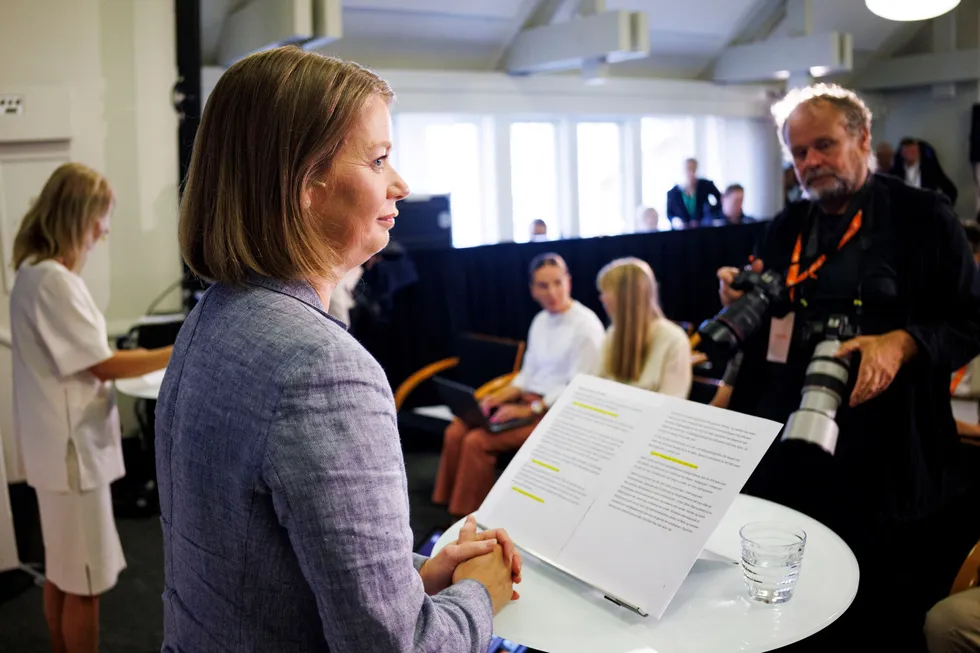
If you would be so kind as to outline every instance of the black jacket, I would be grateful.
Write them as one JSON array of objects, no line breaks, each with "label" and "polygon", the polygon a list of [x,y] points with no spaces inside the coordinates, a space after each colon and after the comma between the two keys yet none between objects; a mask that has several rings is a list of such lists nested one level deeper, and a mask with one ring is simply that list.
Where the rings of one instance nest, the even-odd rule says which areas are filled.
[{"label": "black jacket", "polygon": [[[955,205],[958,195],[958,189],[945,174],[940,165],[934,148],[928,143],[924,141],[918,141],[920,152],[920,162],[921,188],[941,192],[947,196],[951,203]],[[904,181],[906,176],[906,164],[899,151],[895,156],[893,165],[889,173],[894,176]]]},{"label": "black jacket", "polygon": [[[980,281],[964,231],[945,197],[908,186],[892,176],[874,176],[865,204],[871,204],[860,233],[838,252],[830,244],[827,262],[814,279],[799,287],[808,308],[797,304],[793,343],[788,364],[768,363],[769,318],[748,338],[730,404],[733,410],[783,422],[799,405],[806,365],[812,353],[812,343],[805,345],[799,331],[806,319],[821,320],[833,311],[832,291],[847,299],[850,309],[859,286],[863,309],[859,318],[862,334],[876,335],[904,328],[917,343],[918,354],[901,369],[885,393],[851,410],[845,398],[836,418],[840,431],[835,457],[803,454],[777,439],[750,480],[745,490],[795,507],[838,528],[866,528],[870,525],[928,516],[962,494],[974,473],[965,467],[972,456],[958,440],[950,405],[950,374],[980,353]],[[785,274],[797,235],[808,239],[813,210],[809,201],[794,202],[775,218],[755,250],[766,266]],[[859,368],[855,359],[850,375],[849,395]],[[827,241],[836,245],[840,231]],[[811,263],[804,257],[803,270]]]},{"label": "black jacket", "polygon": [[668,219],[679,218],[687,225],[698,224],[703,220],[711,218],[714,210],[709,202],[709,197],[714,197],[719,211],[720,210],[721,194],[716,186],[712,181],[705,179],[697,179],[695,193],[696,203],[694,215],[690,215],[684,202],[682,188],[675,185],[667,194],[667,215]]}]

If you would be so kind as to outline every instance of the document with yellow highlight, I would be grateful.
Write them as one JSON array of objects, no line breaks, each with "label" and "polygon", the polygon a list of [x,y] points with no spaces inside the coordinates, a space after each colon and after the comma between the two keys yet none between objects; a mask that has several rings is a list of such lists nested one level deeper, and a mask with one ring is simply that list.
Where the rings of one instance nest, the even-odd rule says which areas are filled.
[{"label": "document with yellow highlight", "polygon": [[699,556],[707,540],[783,426],[778,423],[659,394],[581,374],[573,380],[505,470],[476,515],[480,524],[506,528],[517,544],[527,552],[597,588],[629,609],[660,617]]}]

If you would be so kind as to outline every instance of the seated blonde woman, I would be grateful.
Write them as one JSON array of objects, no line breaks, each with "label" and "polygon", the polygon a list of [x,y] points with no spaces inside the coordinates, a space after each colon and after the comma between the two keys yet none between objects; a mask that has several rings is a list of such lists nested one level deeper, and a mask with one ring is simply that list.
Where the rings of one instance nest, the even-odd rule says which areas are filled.
[{"label": "seated blonde woman", "polygon": [[689,340],[683,329],[664,317],[659,305],[656,279],[649,265],[638,258],[622,258],[609,263],[599,273],[597,283],[603,305],[612,322],[605,338],[599,376],[645,389],[681,398],[687,398],[692,384],[691,352]]}]

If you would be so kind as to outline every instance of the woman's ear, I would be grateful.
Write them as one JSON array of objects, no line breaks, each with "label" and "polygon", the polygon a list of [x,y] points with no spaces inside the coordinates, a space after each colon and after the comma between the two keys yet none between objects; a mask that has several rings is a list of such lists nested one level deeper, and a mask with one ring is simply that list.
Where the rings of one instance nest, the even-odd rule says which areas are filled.
[{"label": "woman's ear", "polygon": [[325,188],[327,184],[321,180],[313,180],[310,187],[308,187],[304,190],[303,197],[303,205],[304,209],[310,209],[312,205],[312,195],[315,190],[314,187]]}]

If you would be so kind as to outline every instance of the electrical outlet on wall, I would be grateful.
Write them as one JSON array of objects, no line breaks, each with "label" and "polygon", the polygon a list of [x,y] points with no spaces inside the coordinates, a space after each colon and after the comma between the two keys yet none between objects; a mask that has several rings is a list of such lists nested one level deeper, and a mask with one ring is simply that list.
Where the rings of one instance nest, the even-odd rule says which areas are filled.
[{"label": "electrical outlet on wall", "polygon": [[22,115],[24,111],[24,97],[21,95],[0,95],[0,116],[9,115]]}]

